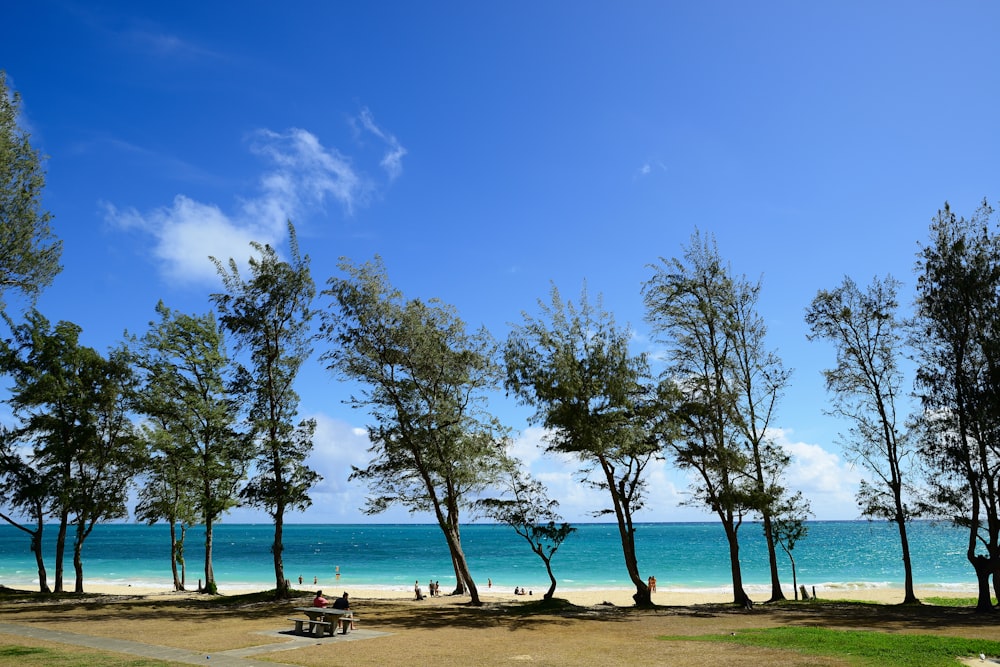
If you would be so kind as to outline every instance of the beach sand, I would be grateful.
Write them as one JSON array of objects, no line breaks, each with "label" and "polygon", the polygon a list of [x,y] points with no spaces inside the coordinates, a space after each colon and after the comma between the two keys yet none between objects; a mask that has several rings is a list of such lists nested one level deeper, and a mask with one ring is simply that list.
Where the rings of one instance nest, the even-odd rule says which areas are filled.
[{"label": "beach sand", "polygon": [[[811,597],[814,593],[819,599],[864,601],[882,604],[897,604],[904,600],[904,590],[897,588],[873,587],[837,588],[807,588]],[[608,602],[615,606],[624,607],[633,605],[632,595],[635,590],[615,589],[571,589],[557,588],[555,596],[578,606],[593,606]],[[653,596],[653,602],[658,605],[679,606],[725,603],[733,601],[732,592],[700,590],[659,589]],[[412,588],[400,588],[351,586],[339,583],[322,587],[325,596],[332,599],[347,590],[353,598],[395,600],[411,600],[415,597]],[[85,585],[86,592],[105,595],[184,596],[185,592],[177,593],[162,587],[135,585],[114,585],[97,583]],[[483,587],[478,591],[483,602],[529,602],[541,598],[544,590],[532,591],[531,595],[515,595],[512,590],[502,592],[498,589]],[[916,589],[917,598],[943,597],[964,598],[975,597],[973,592],[950,589]],[[257,592],[261,589],[220,585],[220,593],[224,595],[241,595]],[[32,584],[8,585],[23,590],[34,590]],[[788,600],[794,599],[791,587],[785,587],[784,592]],[[767,596],[759,594],[750,596],[758,602],[763,602]],[[421,588],[426,596],[426,585]]]},{"label": "beach sand", "polygon": [[[471,607],[466,596],[445,596],[414,601],[412,590],[348,587],[360,628],[385,634],[354,642],[332,637],[299,642],[293,650],[276,650],[272,645],[253,658],[307,667],[349,663],[352,667],[419,664],[496,665],[526,664],[559,667],[584,664],[619,665],[708,665],[735,663],[742,665],[843,665],[845,661],[731,644],[659,639],[664,636],[678,637],[738,633],[746,629],[794,625],[865,629],[896,633],[930,633],[996,639],[995,617],[973,614],[969,610],[934,606],[902,607],[902,590],[876,588],[847,591],[816,591],[820,598],[880,601],[886,605],[823,604],[819,605],[756,605],[751,612],[726,603],[730,596],[719,593],[660,591],[654,595],[655,609],[635,609],[628,590],[556,591],[556,596],[573,604],[549,610],[531,609],[541,595],[519,596],[490,589],[482,592],[483,606]],[[222,652],[292,641],[290,617],[294,607],[310,604],[311,593],[290,601],[261,601],[222,605],[199,594],[133,586],[88,586],[88,596],[46,599],[0,596],[0,623],[27,625],[88,636],[122,639],[201,652],[207,659]],[[0,645],[42,646],[63,651],[94,651],[86,648],[0,631]],[[343,591],[327,585],[323,592],[332,597]],[[223,590],[226,597],[253,591]],[[921,596],[944,596],[938,591],[921,591]]]}]

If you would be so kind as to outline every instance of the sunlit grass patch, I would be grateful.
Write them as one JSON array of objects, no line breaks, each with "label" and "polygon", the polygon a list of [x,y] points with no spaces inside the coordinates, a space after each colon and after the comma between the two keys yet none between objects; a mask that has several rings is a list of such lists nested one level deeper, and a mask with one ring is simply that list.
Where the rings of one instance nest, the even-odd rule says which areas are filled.
[{"label": "sunlit grass patch", "polygon": [[843,631],[820,628],[800,628],[784,627],[777,628],[745,630],[727,635],[665,636],[658,639],[673,641],[694,641],[725,642],[757,647],[795,651],[802,654],[830,656],[847,659],[853,664],[910,667],[956,666],[959,656],[977,656],[982,653],[988,656],[1000,656],[1000,642],[994,641],[913,634],[892,634],[868,631]]}]

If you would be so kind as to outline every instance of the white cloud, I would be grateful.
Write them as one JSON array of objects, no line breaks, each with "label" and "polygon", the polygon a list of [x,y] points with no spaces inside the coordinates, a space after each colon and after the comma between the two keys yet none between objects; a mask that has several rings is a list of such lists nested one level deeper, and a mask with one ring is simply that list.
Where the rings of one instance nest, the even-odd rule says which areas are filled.
[{"label": "white cloud", "polygon": [[775,430],[776,441],[793,457],[785,475],[785,485],[791,492],[800,491],[811,501],[812,509],[816,519],[853,519],[858,517],[855,495],[862,476],[853,464],[843,461],[840,456],[825,449],[819,445],[789,440],[790,431],[779,429]]},{"label": "white cloud", "polygon": [[[120,209],[112,204],[104,204],[107,219],[122,228],[140,230],[155,238],[154,254],[166,279],[174,283],[216,282],[218,277],[209,255],[226,262],[232,257],[242,266],[250,254],[250,240],[275,246],[285,237],[287,220],[296,220],[313,211],[322,210],[328,201],[337,202],[348,215],[367,202],[376,184],[352,164],[352,160],[334,148],[324,147],[316,136],[305,130],[294,128],[282,133],[262,129],[252,134],[250,151],[268,161],[270,167],[259,179],[258,194],[239,200],[231,214],[214,204],[198,202],[182,194],[175,196],[172,204],[143,213],[133,208]],[[363,126],[390,146],[381,164],[393,179],[401,172],[401,160],[406,151],[395,138],[379,129],[367,108],[362,114]]]},{"label": "white cloud", "polygon": [[369,132],[382,140],[386,147],[386,151],[380,163],[389,176],[390,180],[394,180],[402,173],[402,159],[407,153],[406,149],[400,144],[396,137],[383,131],[375,122],[369,109],[364,108],[359,115],[359,119],[363,127]]}]

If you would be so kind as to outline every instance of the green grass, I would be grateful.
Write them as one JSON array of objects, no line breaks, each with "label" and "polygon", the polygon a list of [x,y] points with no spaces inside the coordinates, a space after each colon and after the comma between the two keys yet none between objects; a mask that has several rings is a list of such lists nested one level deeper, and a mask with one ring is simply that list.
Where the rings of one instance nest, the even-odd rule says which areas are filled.
[{"label": "green grass", "polygon": [[676,641],[702,641],[734,643],[749,646],[795,651],[802,654],[828,656],[846,659],[855,665],[879,665],[883,667],[955,667],[958,656],[977,656],[981,653],[991,656],[1000,655],[1000,642],[994,641],[912,634],[892,634],[868,631],[841,631],[818,628],[773,628],[748,630],[728,635],[678,636],[659,637],[663,640]]},{"label": "green grass", "polygon": [[[963,598],[934,597],[922,598],[923,603],[939,606],[956,607],[967,607],[976,608],[979,599],[975,597]],[[992,598],[992,604],[997,605],[997,598]]]},{"label": "green grass", "polygon": [[143,658],[118,657],[113,654],[103,653],[64,651],[55,649],[6,645],[0,645],[0,665],[16,665],[20,667],[164,667],[175,663]]}]

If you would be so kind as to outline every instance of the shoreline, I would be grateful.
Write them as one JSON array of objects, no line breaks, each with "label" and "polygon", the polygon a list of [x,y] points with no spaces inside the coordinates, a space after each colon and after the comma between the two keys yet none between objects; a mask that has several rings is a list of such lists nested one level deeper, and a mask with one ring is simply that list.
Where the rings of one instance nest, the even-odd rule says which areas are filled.
[{"label": "shoreline", "polygon": [[[363,585],[354,586],[346,583],[325,586],[323,590],[328,598],[338,597],[345,589],[358,604],[363,604],[364,600],[408,600],[418,604],[428,604],[465,599],[469,596],[453,596],[446,594],[435,598],[427,597],[419,603],[415,601],[412,588],[367,586]],[[862,601],[880,604],[900,604],[904,599],[904,590],[900,587],[833,587],[815,586],[815,592],[817,599]],[[632,606],[634,589],[616,588],[575,589],[571,588],[556,588],[555,596],[578,606],[595,606],[599,605]],[[707,589],[671,589],[659,589],[652,597],[654,604],[668,606],[688,606],[731,602],[733,598],[731,590]],[[180,598],[199,595],[194,590],[174,591],[169,587],[139,584],[113,584],[102,582],[85,583],[85,593],[105,595]],[[545,589],[533,590],[531,595],[516,595],[511,591],[483,587],[479,592],[482,602],[525,602],[541,599]],[[914,590],[920,600],[933,597],[956,598],[975,597],[976,593],[963,587],[918,587]],[[262,587],[219,585],[220,595],[239,595],[257,593],[267,589]],[[37,583],[22,582],[16,583],[4,582],[4,587],[37,592]],[[765,592],[747,593],[757,602],[764,602],[769,596],[769,589]],[[788,600],[794,599],[790,586],[784,586],[784,592]],[[813,593],[811,585],[807,589],[811,597]]]}]

